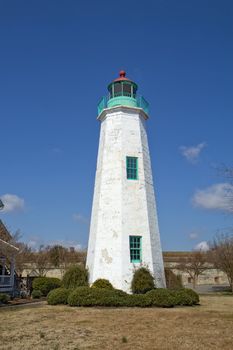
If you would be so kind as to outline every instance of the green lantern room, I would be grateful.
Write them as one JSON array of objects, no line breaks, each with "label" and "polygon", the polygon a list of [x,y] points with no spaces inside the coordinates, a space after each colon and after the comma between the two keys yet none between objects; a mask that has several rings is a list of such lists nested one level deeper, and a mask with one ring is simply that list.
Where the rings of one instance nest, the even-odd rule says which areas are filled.
[{"label": "green lantern room", "polygon": [[108,85],[109,97],[108,104],[107,102],[107,107],[110,108],[114,106],[121,105],[133,107],[137,107],[136,93],[137,91],[137,84],[126,78],[126,74],[125,71],[120,71],[119,76],[119,78],[115,79],[113,82]]},{"label": "green lantern room", "polygon": [[138,96],[137,93],[138,87],[136,83],[126,77],[126,73],[123,69],[119,73],[119,77],[113,81],[108,85],[108,96],[102,97],[98,105],[98,115],[100,115],[105,108],[111,108],[116,106],[120,106],[137,107],[142,108],[147,115],[148,113],[149,105],[143,96]]}]

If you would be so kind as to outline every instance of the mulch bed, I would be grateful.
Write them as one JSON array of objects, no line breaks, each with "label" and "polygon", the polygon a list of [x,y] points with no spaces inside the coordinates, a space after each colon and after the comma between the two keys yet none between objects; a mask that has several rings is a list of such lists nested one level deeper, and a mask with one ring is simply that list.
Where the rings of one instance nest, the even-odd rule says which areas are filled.
[{"label": "mulch bed", "polygon": [[45,299],[47,298],[34,299],[28,298],[22,299],[24,298],[13,298],[15,299],[11,300],[6,304],[0,304],[0,307],[13,306],[28,304],[31,304],[43,301],[47,300]]}]

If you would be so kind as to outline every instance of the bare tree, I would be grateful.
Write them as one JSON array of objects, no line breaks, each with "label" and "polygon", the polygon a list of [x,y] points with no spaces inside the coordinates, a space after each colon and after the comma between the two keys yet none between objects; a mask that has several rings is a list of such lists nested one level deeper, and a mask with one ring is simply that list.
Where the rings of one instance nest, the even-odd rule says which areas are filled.
[{"label": "bare tree", "polygon": [[17,274],[20,275],[21,275],[23,271],[27,266],[27,264],[31,262],[33,259],[33,253],[31,249],[27,244],[20,242],[19,242],[14,245],[18,248],[19,248],[19,252],[18,253],[15,257],[15,269]]},{"label": "bare tree", "polygon": [[194,251],[190,253],[186,256],[184,258],[183,256],[181,261],[176,268],[181,271],[185,272],[191,277],[194,290],[196,288],[198,281],[198,277],[208,268],[207,261],[207,256],[205,252],[201,251]]},{"label": "bare tree", "polygon": [[22,242],[21,241],[22,235],[19,229],[12,235],[11,234],[10,243],[19,249],[18,253],[15,256],[15,270],[18,275],[22,274],[23,271],[26,267],[27,263],[29,263],[31,262],[33,258],[33,254],[31,248],[26,244]]},{"label": "bare tree", "polygon": [[33,261],[35,264],[39,274],[39,276],[45,276],[47,271],[48,271],[50,263],[49,262],[49,252],[48,254],[49,247],[45,247],[42,245],[41,245],[38,251],[33,254]]},{"label": "bare tree", "polygon": [[48,251],[49,257],[49,258],[51,265],[57,268],[59,268],[63,262],[64,258],[64,253],[66,250],[67,249],[60,245],[55,245],[51,247],[50,246]]},{"label": "bare tree", "polygon": [[230,286],[232,293],[233,291],[233,234],[229,233],[230,234],[221,234],[216,236],[210,244],[210,253],[209,251],[210,258],[215,267],[216,268],[224,272],[227,276]]},{"label": "bare tree", "polygon": [[78,251],[74,248],[72,247],[68,248],[60,245],[54,245],[56,246],[49,247],[48,251],[50,264],[52,266],[60,269],[62,275],[64,274],[68,267],[68,266],[77,264],[81,263],[81,264],[85,265],[86,252],[82,251]]}]

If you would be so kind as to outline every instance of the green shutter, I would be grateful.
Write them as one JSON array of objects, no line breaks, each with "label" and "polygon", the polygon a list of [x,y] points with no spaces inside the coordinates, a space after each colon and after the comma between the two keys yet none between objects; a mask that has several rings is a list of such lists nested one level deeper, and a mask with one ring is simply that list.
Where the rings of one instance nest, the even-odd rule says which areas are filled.
[{"label": "green shutter", "polygon": [[138,178],[138,158],[136,157],[131,157],[127,156],[126,159],[126,165],[127,179],[132,180],[137,180]]},{"label": "green shutter", "polygon": [[135,263],[140,263],[142,259],[141,258],[141,238],[143,237],[139,236],[131,236],[129,237],[130,253],[130,262]]}]

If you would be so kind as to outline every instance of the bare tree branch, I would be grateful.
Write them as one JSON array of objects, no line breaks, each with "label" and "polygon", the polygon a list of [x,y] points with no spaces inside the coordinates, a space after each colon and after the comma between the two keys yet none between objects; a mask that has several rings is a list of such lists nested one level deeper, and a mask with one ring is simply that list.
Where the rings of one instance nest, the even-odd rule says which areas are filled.
[{"label": "bare tree branch", "polygon": [[187,256],[182,259],[182,260],[176,268],[184,272],[188,273],[192,280],[193,286],[195,289],[198,282],[198,277],[208,268],[207,261],[207,256],[205,252],[201,251],[194,251]]},{"label": "bare tree branch", "polygon": [[209,255],[212,262],[216,268],[224,272],[227,276],[230,286],[232,293],[233,291],[233,234],[231,233],[226,234],[222,233],[224,234],[218,234],[213,240],[210,244],[210,250]]}]

